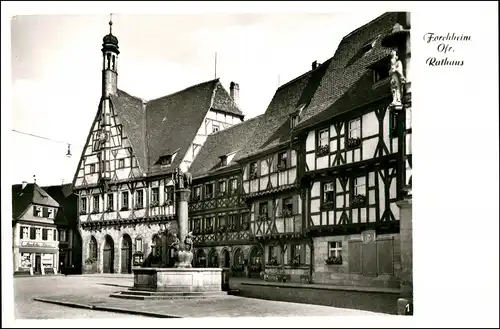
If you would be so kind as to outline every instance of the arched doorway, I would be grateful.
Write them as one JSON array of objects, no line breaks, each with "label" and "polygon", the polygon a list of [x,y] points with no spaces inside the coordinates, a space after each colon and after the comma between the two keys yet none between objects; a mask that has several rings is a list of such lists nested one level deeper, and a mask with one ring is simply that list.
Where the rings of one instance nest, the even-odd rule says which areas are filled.
[{"label": "arched doorway", "polygon": [[206,254],[203,249],[198,249],[198,250],[196,253],[196,265],[195,267],[201,268],[205,268],[206,266]]},{"label": "arched doorway", "polygon": [[105,240],[105,242],[103,250],[103,273],[114,273],[114,243],[112,239],[109,235],[106,235]]},{"label": "arched doorway", "polygon": [[124,234],[122,239],[121,252],[121,273],[132,273],[131,258],[132,260],[132,242],[131,238],[128,234]]},{"label": "arched doorway", "polygon": [[219,261],[217,253],[215,249],[212,249],[209,254],[208,261],[209,262],[208,267],[219,267]]},{"label": "arched doorway", "polygon": [[264,268],[262,264],[262,260],[263,252],[262,248],[259,246],[257,246],[253,248],[252,249],[249,256],[249,268],[250,276],[253,277],[260,277],[260,272],[265,269]]},{"label": "arched doorway", "polygon": [[227,249],[224,249],[222,252],[221,259],[222,257],[222,267],[225,268],[229,268],[230,266],[230,255]]},{"label": "arched doorway", "polygon": [[244,256],[242,251],[241,248],[237,248],[234,252],[233,259],[232,271],[235,276],[239,276],[244,274],[245,263],[244,262]]}]

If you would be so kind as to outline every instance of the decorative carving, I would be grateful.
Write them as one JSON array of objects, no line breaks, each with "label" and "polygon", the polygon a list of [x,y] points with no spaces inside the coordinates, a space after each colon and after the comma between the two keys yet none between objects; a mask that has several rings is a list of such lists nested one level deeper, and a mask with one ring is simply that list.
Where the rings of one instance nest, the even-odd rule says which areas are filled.
[{"label": "decorative carving", "polygon": [[368,243],[375,242],[376,237],[375,236],[375,231],[371,230],[370,231],[366,231],[362,232],[361,236],[362,238],[362,242],[364,243]]},{"label": "decorative carving", "polygon": [[186,251],[191,251],[192,249],[193,244],[192,237],[192,232],[188,232],[187,236],[185,238],[184,243]]},{"label": "decorative carving", "polygon": [[391,50],[391,65],[390,69],[389,74],[391,78],[390,82],[391,86],[391,90],[393,98],[391,105],[402,106],[401,100],[401,96],[403,92],[403,85],[405,84],[406,80],[403,74],[403,67],[402,62],[398,58],[396,50]]}]

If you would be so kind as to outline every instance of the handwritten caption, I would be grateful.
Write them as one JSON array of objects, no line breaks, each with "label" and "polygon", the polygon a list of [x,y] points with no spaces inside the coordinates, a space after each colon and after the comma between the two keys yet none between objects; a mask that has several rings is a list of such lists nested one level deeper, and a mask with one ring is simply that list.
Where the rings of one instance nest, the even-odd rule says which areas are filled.
[{"label": "handwritten caption", "polygon": [[[450,44],[453,42],[464,42],[471,41],[471,36],[466,35],[462,34],[448,33],[445,35],[438,35],[432,32],[424,33],[423,39],[425,43],[429,44],[433,43],[437,45],[435,48],[440,55],[450,55],[454,53],[457,49],[455,44]],[[430,66],[464,66],[464,60],[449,59],[447,56],[439,58],[433,57],[428,57],[426,60],[426,64]]]}]

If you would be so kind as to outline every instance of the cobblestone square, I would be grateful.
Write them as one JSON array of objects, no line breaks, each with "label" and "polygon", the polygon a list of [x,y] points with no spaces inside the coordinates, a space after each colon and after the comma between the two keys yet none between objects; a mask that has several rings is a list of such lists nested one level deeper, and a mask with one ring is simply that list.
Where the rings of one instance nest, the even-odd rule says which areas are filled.
[{"label": "cobblestone square", "polygon": [[[360,316],[385,315],[372,312],[315,305],[284,302],[230,296],[214,299],[192,300],[152,300],[144,301],[116,299],[108,297],[111,293],[126,289],[133,286],[133,278],[124,276],[62,276],[14,278],[15,312],[16,319],[53,319],[78,318],[142,317],[138,315],[126,314],[130,312],[146,312],[155,314],[159,317],[235,317],[248,316],[252,317],[279,316],[328,316],[345,315]],[[95,310],[57,305],[33,300],[39,298],[49,301],[117,309],[123,313],[106,312]]]}]

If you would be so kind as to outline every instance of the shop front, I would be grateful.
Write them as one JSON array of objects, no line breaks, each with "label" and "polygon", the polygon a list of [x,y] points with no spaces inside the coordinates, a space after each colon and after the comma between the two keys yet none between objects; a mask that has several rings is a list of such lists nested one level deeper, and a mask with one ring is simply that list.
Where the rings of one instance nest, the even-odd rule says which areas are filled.
[{"label": "shop front", "polygon": [[31,275],[40,275],[53,274],[57,273],[57,262],[59,258],[59,251],[57,247],[57,243],[26,241],[22,241],[17,251],[19,262],[17,266],[17,272],[30,272]]}]

